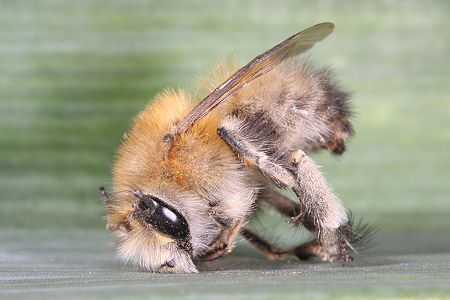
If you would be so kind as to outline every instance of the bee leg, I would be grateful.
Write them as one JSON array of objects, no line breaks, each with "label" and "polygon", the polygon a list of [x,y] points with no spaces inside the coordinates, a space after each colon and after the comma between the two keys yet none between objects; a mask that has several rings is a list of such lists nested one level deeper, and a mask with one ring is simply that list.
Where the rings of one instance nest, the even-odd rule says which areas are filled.
[{"label": "bee leg", "polygon": [[300,200],[300,209],[298,214],[292,218],[292,222],[303,224],[316,235],[323,251],[322,259],[328,261],[339,259],[345,261],[350,260],[346,252],[350,244],[350,238],[346,233],[352,231],[347,229],[350,226],[346,211],[313,160],[300,150],[293,153],[290,161],[285,166],[272,162],[264,152],[258,150],[240,130],[240,120],[234,117],[228,117],[223,120],[217,131],[218,135],[240,156],[247,165],[257,167],[262,174],[281,188],[291,188]]},{"label": "bee leg", "polygon": [[272,206],[281,213],[286,216],[292,218],[302,215],[301,210],[299,204],[288,197],[273,189],[268,187],[258,195],[258,200],[264,201]]},{"label": "bee leg", "polygon": [[210,250],[199,258],[203,260],[208,261],[214,260],[228,253],[232,252],[234,240],[235,240],[241,229],[242,223],[239,219],[233,225],[226,229],[224,229],[217,239],[209,246]]},{"label": "bee leg", "polygon": [[281,188],[292,188],[296,183],[293,175],[282,166],[276,163],[272,162],[268,156],[264,152],[260,151],[250,143],[246,137],[236,127],[236,122],[240,122],[234,118],[228,118],[223,121],[220,128],[218,128],[217,133],[243,160],[246,165],[250,167],[257,167],[260,172],[274,183]]},{"label": "bee leg", "polygon": [[[360,218],[356,220],[349,212],[348,216],[349,220],[347,225],[341,226],[340,231],[341,235],[345,238],[344,244],[353,251],[369,249],[374,246],[374,240],[378,230],[377,226]],[[314,227],[308,227],[299,205],[290,198],[274,190],[266,188],[263,192],[258,195],[258,200],[268,203],[284,215],[290,217],[290,222],[301,223],[310,231],[314,233]],[[352,260],[352,257],[348,255],[344,255],[340,257],[330,257],[326,249],[322,247],[318,240],[313,240],[293,248],[289,252],[294,255],[303,260],[305,260],[314,256],[320,257],[323,260],[328,260],[339,259],[345,261]],[[351,242],[351,246],[346,244]]]},{"label": "bee leg", "polygon": [[284,251],[271,244],[265,240],[255,233],[249,230],[244,228],[241,232],[241,236],[243,237],[259,250],[260,250],[265,257],[270,260],[275,260],[282,259],[290,255],[289,251]]},{"label": "bee leg", "polygon": [[[314,233],[314,227],[311,226],[306,222],[305,215],[298,203],[295,202],[288,197],[272,189],[267,189],[259,195],[259,199],[268,203],[284,215],[290,218],[289,222],[298,224],[301,223],[310,231]],[[318,257],[325,261],[334,260],[321,245],[317,239],[315,239],[302,244],[282,253],[296,256],[303,261],[313,257]],[[262,251],[259,246],[252,242],[255,246]]]},{"label": "bee leg", "polygon": [[[335,259],[329,255],[328,251],[321,246],[317,239],[307,242],[288,250],[282,250],[262,238],[258,235],[247,229],[242,229],[241,235],[255,247],[262,252],[263,255],[269,260],[276,260],[283,259],[291,255],[296,256],[301,260],[307,260],[313,257],[318,257],[325,261],[332,261]],[[349,261],[353,259],[349,255],[345,261]]]},{"label": "bee leg", "polygon": [[350,237],[351,227],[347,213],[338,197],[334,194],[331,188],[313,160],[302,151],[300,150],[293,153],[291,157],[291,165],[296,175],[297,183],[292,189],[298,197],[300,201],[300,210],[301,214],[293,217],[292,221],[296,223],[303,223],[305,227],[315,234],[319,243],[317,246],[310,245],[309,248],[317,248],[314,252],[324,260],[329,261],[340,260],[347,261],[352,259],[347,254],[347,250],[350,246]]},{"label": "bee leg", "polygon": [[323,257],[325,253],[317,240],[313,240],[300,245],[293,248],[289,250],[282,250],[265,240],[255,233],[249,230],[244,228],[240,234],[255,247],[262,252],[263,255],[269,260],[274,260],[283,259],[289,256],[293,255],[297,257],[302,260],[306,260],[312,257]]}]

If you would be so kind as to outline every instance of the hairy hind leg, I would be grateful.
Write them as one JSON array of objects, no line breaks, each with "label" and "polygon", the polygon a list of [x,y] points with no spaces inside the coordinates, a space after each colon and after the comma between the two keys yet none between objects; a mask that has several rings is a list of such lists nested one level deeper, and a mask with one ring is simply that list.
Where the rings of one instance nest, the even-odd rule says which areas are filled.
[{"label": "hairy hind leg", "polygon": [[347,254],[347,248],[350,247],[350,239],[351,225],[346,211],[314,161],[302,151],[298,150],[291,155],[291,166],[296,176],[297,183],[292,189],[300,200],[300,212],[291,219],[295,222],[302,223],[311,231],[315,233],[321,247],[321,259],[331,261],[338,259],[346,261],[352,259]]},{"label": "hairy hind leg", "polygon": [[[287,251],[282,251],[276,247],[271,245],[255,234],[252,233],[253,235],[250,242],[257,248],[261,250],[269,259],[275,257],[275,258],[281,256],[280,253],[283,253],[283,258],[287,253],[290,255],[294,255],[303,260],[316,256],[325,261],[331,261],[339,258],[340,257],[330,255],[327,246],[322,245],[317,238],[303,244],[297,246]],[[259,200],[266,202],[272,206],[284,215],[290,217],[292,223],[302,223],[307,229],[313,233],[317,232],[310,222],[306,222],[307,218],[305,218],[302,206],[280,193],[272,189],[267,189],[259,195]],[[362,233],[370,235],[367,237],[371,239],[372,232],[371,228],[367,228],[367,231],[364,226]],[[343,260],[351,260],[351,257],[346,254],[339,259]],[[270,253],[269,249],[278,249],[275,253]],[[350,235],[350,232],[345,231],[344,235]],[[269,247],[264,247],[265,243],[271,246]],[[365,239],[361,239],[364,245]],[[252,235],[247,234],[246,238]],[[346,228],[351,230],[351,227]]]},{"label": "hairy hind leg", "polygon": [[233,248],[235,239],[240,232],[242,224],[242,221],[236,221],[228,228],[224,229],[220,235],[209,247],[210,249],[204,254],[199,258],[206,261],[210,261],[222,257],[222,256],[231,252]]},{"label": "hairy hind leg", "polygon": [[257,167],[265,177],[269,179],[279,187],[293,189],[300,201],[300,210],[293,220],[303,224],[317,236],[319,242],[323,249],[322,259],[330,261],[337,259],[348,260],[346,250],[349,245],[348,238],[342,234],[349,226],[347,214],[341,203],[312,159],[300,150],[293,153],[290,161],[283,165],[272,161],[270,157],[253,145],[240,131],[236,123],[224,122],[218,130],[218,134],[233,150],[239,154],[248,165]]},{"label": "hairy hind leg", "polygon": [[300,150],[294,152],[289,163],[287,169],[294,175],[295,183],[291,188],[297,196],[300,203],[298,204],[276,192],[272,191],[270,196],[263,195],[264,200],[270,203],[274,206],[281,212],[291,217],[293,223],[302,224],[317,237],[317,241],[313,241],[306,245],[301,245],[296,249],[292,249],[294,255],[301,256],[303,251],[308,256],[315,255],[326,261],[342,260],[347,261],[352,259],[347,253],[347,249],[351,247],[351,236],[352,228],[346,211],[314,161],[302,151]]}]

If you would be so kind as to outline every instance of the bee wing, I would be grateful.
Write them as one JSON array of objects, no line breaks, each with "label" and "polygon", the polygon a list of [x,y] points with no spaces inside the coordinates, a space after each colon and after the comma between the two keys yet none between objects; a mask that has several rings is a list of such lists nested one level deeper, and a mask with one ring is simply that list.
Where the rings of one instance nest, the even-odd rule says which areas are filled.
[{"label": "bee wing", "polygon": [[183,133],[187,130],[220,104],[231,96],[251,81],[269,72],[285,59],[299,54],[311,48],[317,42],[322,40],[334,31],[334,23],[322,23],[311,27],[296,34],[256,57],[246,65],[237,71],[205,98],[196,105],[177,125],[175,131],[177,135]]}]

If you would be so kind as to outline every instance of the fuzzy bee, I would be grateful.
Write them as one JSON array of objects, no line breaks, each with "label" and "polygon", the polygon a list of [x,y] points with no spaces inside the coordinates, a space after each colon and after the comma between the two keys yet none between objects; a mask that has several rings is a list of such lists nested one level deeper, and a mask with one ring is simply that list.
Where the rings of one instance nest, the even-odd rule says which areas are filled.
[{"label": "fuzzy bee", "polygon": [[[107,229],[113,232],[118,242],[118,253],[121,260],[135,264],[149,271],[182,273],[198,272],[195,262],[216,259],[232,251],[235,239],[240,234],[270,259],[279,259],[293,255],[303,259],[316,256],[325,261],[350,261],[349,249],[371,234],[366,226],[359,232],[352,229],[351,218],[309,154],[320,149],[326,149],[340,156],[345,150],[345,142],[354,133],[349,119],[351,112],[348,102],[348,94],[339,88],[328,70],[312,68],[309,64],[297,61],[295,57],[329,35],[334,29],[333,23],[321,23],[294,35],[259,56],[237,71],[224,63],[206,77],[207,86],[218,86],[208,91],[209,95],[195,105],[193,96],[185,91],[166,90],[155,97],[137,117],[118,150],[113,170],[113,190],[111,194],[100,188],[107,212]],[[315,235],[316,239],[287,250],[280,249],[245,227],[262,201],[290,218],[294,224],[301,224]],[[294,201],[280,193],[280,189],[292,190],[299,200]]]}]

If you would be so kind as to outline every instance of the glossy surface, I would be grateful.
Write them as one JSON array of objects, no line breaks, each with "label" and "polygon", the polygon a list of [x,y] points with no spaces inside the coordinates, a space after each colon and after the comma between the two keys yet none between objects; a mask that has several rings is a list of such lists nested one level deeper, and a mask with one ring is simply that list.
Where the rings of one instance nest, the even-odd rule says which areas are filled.
[{"label": "glossy surface", "polygon": [[152,200],[154,204],[154,212],[149,216],[144,218],[145,221],[151,225],[156,229],[162,233],[170,236],[178,240],[186,239],[189,235],[189,226],[184,217],[178,212],[174,208],[170,207],[166,204],[160,199],[153,197],[144,196]]},{"label": "glossy surface", "polygon": [[179,240],[184,240],[189,237],[190,230],[189,225],[184,217],[174,208],[165,203],[163,200],[151,195],[144,194],[139,190],[137,189],[133,191],[134,196],[139,200],[132,215],[136,219],[141,219],[150,225],[159,232]]}]

